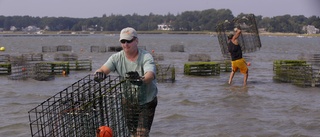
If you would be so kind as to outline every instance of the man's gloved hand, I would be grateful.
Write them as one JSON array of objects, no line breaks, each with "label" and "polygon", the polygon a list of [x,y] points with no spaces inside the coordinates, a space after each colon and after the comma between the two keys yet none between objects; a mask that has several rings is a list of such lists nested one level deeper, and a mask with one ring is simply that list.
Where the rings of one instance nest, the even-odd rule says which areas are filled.
[{"label": "man's gloved hand", "polygon": [[132,84],[140,86],[144,83],[143,82],[141,78],[141,77],[137,71],[131,71],[126,73],[126,77]]},{"label": "man's gloved hand", "polygon": [[107,75],[106,75],[102,72],[96,72],[94,75],[94,81],[98,82],[102,82],[105,78],[106,80]]},{"label": "man's gloved hand", "polygon": [[129,79],[140,79],[140,76],[138,72],[136,71],[131,71],[126,73],[126,78]]}]

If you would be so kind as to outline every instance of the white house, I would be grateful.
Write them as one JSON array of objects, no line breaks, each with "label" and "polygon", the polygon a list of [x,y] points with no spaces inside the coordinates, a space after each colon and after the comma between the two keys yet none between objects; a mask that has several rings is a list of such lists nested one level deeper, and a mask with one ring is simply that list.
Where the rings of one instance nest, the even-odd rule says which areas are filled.
[{"label": "white house", "polygon": [[28,26],[28,27],[23,29],[23,31],[31,33],[29,32],[35,32],[40,31],[40,28],[39,28],[35,26]]},{"label": "white house", "polygon": [[319,33],[319,29],[317,28],[314,27],[316,26],[310,25],[306,26],[303,26],[302,30],[306,32],[308,34],[315,34]]},{"label": "white house", "polygon": [[159,24],[158,26],[158,30],[173,30],[172,26],[171,25],[163,24]]},{"label": "white house", "polygon": [[11,26],[10,29],[10,31],[16,31],[17,29],[15,26]]}]

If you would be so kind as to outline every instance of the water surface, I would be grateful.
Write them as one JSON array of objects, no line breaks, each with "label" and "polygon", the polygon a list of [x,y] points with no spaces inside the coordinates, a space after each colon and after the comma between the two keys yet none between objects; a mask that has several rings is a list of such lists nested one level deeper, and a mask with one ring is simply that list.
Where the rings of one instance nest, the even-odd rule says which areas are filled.
[{"label": "water surface", "polygon": [[[205,77],[189,76],[183,75],[183,64],[188,61],[189,54],[209,54],[212,60],[221,60],[222,56],[217,38],[207,35],[199,35],[149,34],[147,35],[139,35],[139,46],[145,46],[148,51],[155,50],[156,53],[164,55],[164,60],[159,62],[163,64],[173,64],[176,68],[176,83],[159,83],[158,105],[151,133],[151,137],[224,137],[257,136],[261,137],[278,136],[308,136],[312,137],[320,135],[320,87],[301,88],[289,83],[278,83],[273,81],[273,61],[280,59],[290,59],[307,58],[312,54],[319,53],[320,38],[276,37],[261,36],[262,47],[259,51],[245,54],[247,61],[250,61],[248,87],[242,88],[243,77],[240,73],[236,73],[233,85],[227,85],[229,73],[221,73],[220,76]],[[105,62],[112,52],[102,53],[90,53],[90,46],[119,46],[118,35],[91,35],[87,36],[57,36],[35,37],[0,37],[0,45],[6,46],[6,51],[0,54],[19,55],[23,53],[41,53],[44,46],[70,45],[79,58],[90,58],[93,62],[93,71],[72,71],[68,77],[57,76],[53,81],[37,81],[32,79],[22,80],[10,80],[5,76],[0,76],[0,136],[21,137],[30,136],[28,111],[58,92],[59,92],[86,75],[91,73]],[[170,46],[181,43],[185,48],[185,52],[170,52]],[[44,53],[44,60],[53,60],[54,53]]]}]

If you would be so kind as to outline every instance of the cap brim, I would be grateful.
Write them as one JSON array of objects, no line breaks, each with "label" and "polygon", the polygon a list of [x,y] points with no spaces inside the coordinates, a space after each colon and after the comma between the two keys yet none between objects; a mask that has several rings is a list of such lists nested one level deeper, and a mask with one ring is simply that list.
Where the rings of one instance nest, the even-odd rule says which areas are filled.
[{"label": "cap brim", "polygon": [[120,37],[119,41],[124,40],[132,40],[134,38],[131,36],[123,36],[121,37]]}]

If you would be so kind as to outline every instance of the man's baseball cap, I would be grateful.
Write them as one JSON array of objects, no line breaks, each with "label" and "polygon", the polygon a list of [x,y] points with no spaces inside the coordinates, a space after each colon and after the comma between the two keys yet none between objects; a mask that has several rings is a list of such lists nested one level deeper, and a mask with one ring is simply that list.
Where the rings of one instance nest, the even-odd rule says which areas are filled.
[{"label": "man's baseball cap", "polygon": [[230,34],[229,33],[227,37],[229,38],[227,39],[232,39],[234,35],[231,33]]},{"label": "man's baseball cap", "polygon": [[131,40],[135,37],[137,37],[137,33],[136,30],[130,27],[129,27],[122,29],[120,33],[120,37],[119,41],[124,40]]}]

